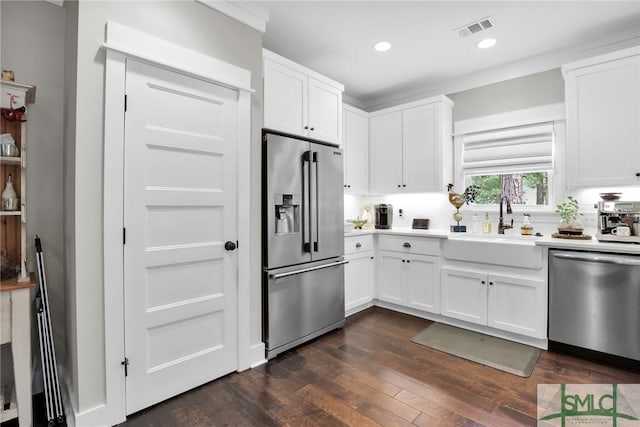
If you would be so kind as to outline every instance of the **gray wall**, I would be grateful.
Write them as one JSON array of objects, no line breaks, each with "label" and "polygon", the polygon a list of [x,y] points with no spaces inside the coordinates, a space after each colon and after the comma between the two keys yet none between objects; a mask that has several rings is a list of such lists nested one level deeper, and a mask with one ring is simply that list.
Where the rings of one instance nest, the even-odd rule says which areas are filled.
[{"label": "gray wall", "polygon": [[100,48],[104,40],[105,22],[111,20],[252,71],[252,87],[256,90],[252,105],[252,152],[250,153],[254,174],[251,178],[253,207],[251,213],[252,254],[251,295],[251,322],[252,342],[260,343],[260,314],[259,199],[260,130],[262,123],[262,99],[261,56],[262,34],[198,3],[180,1],[131,2],[91,1],[68,6],[70,14],[78,6],[77,35],[71,44],[77,42],[76,88],[67,87],[69,100],[73,101],[73,90],[77,93],[74,105],[70,106],[70,114],[75,115],[75,127],[69,140],[76,140],[75,149],[66,160],[74,176],[66,180],[68,207],[73,209],[75,229],[67,228],[66,237],[75,255],[69,264],[68,285],[75,292],[67,301],[67,307],[76,311],[69,325],[69,349],[76,353],[69,358],[74,362],[69,364],[72,396],[76,410],[82,412],[105,402],[103,243],[102,234],[103,193],[104,51]]},{"label": "gray wall", "polygon": [[453,111],[453,120],[457,121],[499,113],[562,102],[564,102],[564,82],[560,68],[551,70],[501,82],[447,95],[455,104]]},{"label": "gray wall", "polygon": [[[56,347],[56,357],[63,363],[65,359],[64,296],[64,267],[65,249],[63,231],[63,187],[63,122],[64,106],[63,95],[65,14],[62,8],[43,1],[0,1],[1,18],[0,27],[0,61],[2,69],[12,69],[17,82],[36,85],[36,102],[28,107],[27,136],[28,140],[27,189],[27,250],[28,270],[35,271],[34,235],[38,234],[43,241],[45,262],[53,329]],[[34,391],[42,390],[41,383],[36,382]]]}]

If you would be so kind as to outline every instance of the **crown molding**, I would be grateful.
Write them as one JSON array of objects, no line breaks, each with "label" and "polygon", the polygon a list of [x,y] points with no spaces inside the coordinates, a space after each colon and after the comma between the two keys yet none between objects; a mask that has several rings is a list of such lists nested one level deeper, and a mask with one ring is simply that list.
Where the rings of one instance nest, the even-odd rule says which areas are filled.
[{"label": "crown molding", "polygon": [[229,0],[195,0],[195,1],[226,15],[242,23],[263,33],[266,33],[266,25],[269,19],[269,14],[267,9],[260,6],[247,4],[242,2]]}]

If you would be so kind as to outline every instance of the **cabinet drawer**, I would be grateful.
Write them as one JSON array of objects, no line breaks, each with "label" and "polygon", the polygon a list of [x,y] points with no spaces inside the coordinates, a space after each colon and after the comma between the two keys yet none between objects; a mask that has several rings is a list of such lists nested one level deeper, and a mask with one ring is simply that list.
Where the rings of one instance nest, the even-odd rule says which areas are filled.
[{"label": "cabinet drawer", "polygon": [[379,235],[379,250],[401,251],[400,252],[440,256],[440,239],[438,238],[399,236]]},{"label": "cabinet drawer", "polygon": [[362,236],[353,236],[345,237],[345,254],[359,253],[366,251],[373,251],[373,235],[364,235]]}]

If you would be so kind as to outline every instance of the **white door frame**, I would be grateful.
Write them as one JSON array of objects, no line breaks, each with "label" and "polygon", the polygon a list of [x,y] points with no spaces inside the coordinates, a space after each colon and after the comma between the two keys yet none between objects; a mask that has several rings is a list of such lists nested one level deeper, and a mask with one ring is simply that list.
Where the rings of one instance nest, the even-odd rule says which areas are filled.
[{"label": "white door frame", "polygon": [[93,419],[99,424],[115,425],[126,420],[125,379],[121,364],[124,353],[124,274],[122,234],[124,205],[123,195],[124,175],[124,106],[126,59],[132,58],[233,89],[238,92],[237,171],[238,253],[238,371],[250,368],[250,318],[249,269],[250,156],[250,137],[251,123],[250,98],[253,91],[250,87],[251,75],[249,71],[164,40],[113,22],[107,22],[106,43],[102,46],[106,49],[104,154],[103,186],[104,190],[103,206],[104,282],[105,362],[106,404],[83,413],[81,424],[93,425]]}]

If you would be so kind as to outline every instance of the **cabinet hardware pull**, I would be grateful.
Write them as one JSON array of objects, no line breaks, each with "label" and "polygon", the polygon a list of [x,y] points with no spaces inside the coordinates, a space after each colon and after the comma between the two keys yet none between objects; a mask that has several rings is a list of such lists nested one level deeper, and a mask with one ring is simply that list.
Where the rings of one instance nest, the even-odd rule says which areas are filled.
[{"label": "cabinet hardware pull", "polygon": [[411,248],[411,244],[409,242],[405,242],[403,245],[404,248]]},{"label": "cabinet hardware pull", "polygon": [[491,280],[489,283],[489,285],[493,285],[494,284]]},{"label": "cabinet hardware pull", "polygon": [[410,263],[411,261],[412,260],[407,260],[407,263]]},{"label": "cabinet hardware pull", "polygon": [[304,129],[307,130],[310,128],[308,126],[304,126]]},{"label": "cabinet hardware pull", "polygon": [[404,185],[403,183],[402,187],[406,187],[405,183]]},{"label": "cabinet hardware pull", "polygon": [[311,127],[310,130],[313,131],[315,130],[314,127]]},{"label": "cabinet hardware pull", "polygon": [[362,246],[361,243],[357,242],[359,243],[356,243],[355,247],[358,248],[360,248]]},{"label": "cabinet hardware pull", "polygon": [[636,177],[640,177],[640,172],[638,172],[634,175],[636,175]]},{"label": "cabinet hardware pull", "polygon": [[399,184],[396,186],[399,188],[401,188],[401,185]]},{"label": "cabinet hardware pull", "polygon": [[405,263],[407,261],[403,259],[402,262]]},{"label": "cabinet hardware pull", "polygon": [[483,280],[482,279],[481,284],[485,284],[485,281]]}]

